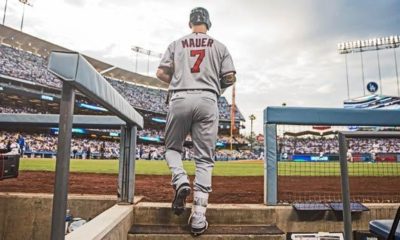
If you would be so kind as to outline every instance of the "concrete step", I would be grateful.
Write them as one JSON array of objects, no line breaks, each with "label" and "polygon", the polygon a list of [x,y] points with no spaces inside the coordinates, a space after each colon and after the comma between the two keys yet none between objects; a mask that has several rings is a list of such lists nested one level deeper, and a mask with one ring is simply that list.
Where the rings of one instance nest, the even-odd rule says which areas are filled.
[{"label": "concrete step", "polygon": [[129,240],[143,240],[141,239],[152,240],[193,239],[221,240],[222,239],[233,240],[252,239],[281,240],[285,239],[285,234],[280,229],[273,225],[210,225],[206,232],[202,235],[198,237],[193,237],[190,233],[190,229],[187,224],[185,225],[141,225],[135,224],[129,232],[128,237]]},{"label": "concrete step", "polygon": [[[210,224],[225,225],[237,224],[248,225],[271,225],[276,224],[276,209],[260,204],[209,204],[206,214],[207,219]],[[139,202],[134,209],[134,224],[151,225],[155,224],[158,225],[186,225],[189,217],[191,209],[191,205],[187,203],[187,208],[181,216],[177,216],[172,213],[170,203],[159,203]]]}]

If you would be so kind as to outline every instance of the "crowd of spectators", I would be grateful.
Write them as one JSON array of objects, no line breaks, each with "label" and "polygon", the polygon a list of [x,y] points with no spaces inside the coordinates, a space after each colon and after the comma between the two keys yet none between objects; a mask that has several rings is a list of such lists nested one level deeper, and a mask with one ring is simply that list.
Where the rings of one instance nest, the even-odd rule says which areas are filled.
[{"label": "crowd of spectators", "polygon": [[[6,149],[9,151],[17,149],[17,151],[13,151],[29,157],[39,156],[54,157],[57,151],[57,147],[58,135],[42,134],[15,133],[2,131],[0,134],[0,149]],[[112,140],[106,140],[93,138],[79,137],[73,137],[71,144],[71,158],[88,159],[96,158],[99,159],[115,159],[119,158],[119,151],[120,147],[118,139]],[[138,159],[158,160],[165,159],[165,148],[163,145],[149,144],[138,144],[136,150],[136,155]],[[256,159],[256,156],[248,151],[236,151],[232,152],[224,150],[216,150],[216,160],[228,160],[251,159]],[[192,160],[194,157],[193,147],[184,147],[182,155],[183,159],[188,160]],[[153,130],[143,130],[138,132],[138,136],[157,136],[153,134],[160,134]],[[23,139],[23,144],[20,140]]]},{"label": "crowd of spectators", "polygon": [[[4,132],[0,132],[0,149],[5,149],[20,148],[25,154],[46,152],[55,154],[57,147],[57,136],[48,134],[23,134]],[[338,154],[338,140],[335,138],[304,138],[280,137],[278,139],[279,153],[284,154],[314,154],[321,155]],[[71,153],[71,157],[76,158],[119,158],[119,140],[108,140],[79,137],[74,137],[72,141]],[[400,139],[349,139],[349,148],[353,154],[358,153],[400,153]],[[138,144],[136,154],[139,159],[164,159],[165,149],[163,145],[149,144]],[[216,151],[216,160],[262,159],[262,156],[246,150],[240,150],[230,151],[222,149]],[[183,158],[189,160],[193,159],[193,148],[184,147],[184,150],[182,154]],[[144,130],[139,132],[139,136],[157,136],[161,133],[154,130]],[[21,135],[24,139],[24,146],[19,146]]]},{"label": "crowd of spectators", "polygon": [[[0,44],[0,74],[45,85],[50,87],[61,88],[61,81],[53,75],[47,69],[47,59],[31,53]],[[168,106],[164,103],[167,97],[167,91],[153,88],[135,85],[124,81],[107,78],[111,85],[127,99],[131,105],[137,108],[156,113],[166,114],[168,110]],[[43,156],[55,156],[57,144],[57,136],[48,134],[25,134],[21,135],[14,133],[0,132],[0,149],[17,149],[21,153],[33,156],[37,153]],[[95,139],[82,137],[77,137],[72,139],[71,153],[71,157],[76,158],[119,158],[119,141]],[[150,144],[138,144],[137,153],[138,158],[151,159],[163,159],[165,150],[163,146]],[[2,105],[0,108],[0,113],[47,113],[46,110],[39,110],[30,106],[12,107]],[[243,159],[255,157],[246,152],[238,151],[234,153],[230,153],[222,151],[217,151],[217,160],[224,160]],[[220,114],[220,119],[230,120],[230,106],[225,97],[220,97],[218,103]],[[138,137],[163,138],[165,133],[161,130],[149,129],[138,131]],[[193,159],[193,149],[184,147],[183,159]],[[226,145],[230,142],[230,138],[225,136],[219,136],[218,142]],[[235,138],[233,143],[245,143],[245,139]],[[244,119],[240,112],[236,109],[236,118]],[[190,134],[186,140],[191,141]],[[83,103],[92,104],[82,100]],[[21,138],[24,140],[22,144]]]},{"label": "crowd of spectators", "polygon": [[[225,97],[220,97],[218,100],[219,115],[220,119],[225,119],[230,120],[231,112],[231,106],[227,101]],[[235,119],[239,119],[244,120],[244,118],[240,111],[239,112],[237,108],[235,110]]]},{"label": "crowd of spectators", "polygon": [[[289,154],[338,154],[339,150],[338,138],[322,138],[308,137],[304,138],[284,137],[279,137],[278,140],[279,152]],[[374,139],[370,138],[366,139],[353,139],[348,139],[348,149],[351,149],[352,153],[400,153],[400,139]]]},{"label": "crowd of spectators", "polygon": [[159,89],[154,89],[136,85],[123,81],[113,80],[109,80],[112,86],[127,99],[132,106],[149,111],[160,113],[165,113],[168,111],[167,106],[165,103],[167,96],[167,92],[163,90]]},{"label": "crowd of spectators", "polygon": [[[168,106],[165,102],[167,98],[167,91],[159,89],[148,88],[141,86],[136,85],[123,81],[109,79],[112,86],[119,92],[128,99],[131,105],[141,109],[165,114],[168,110]],[[231,107],[224,96],[218,99],[218,103],[220,119],[230,120]],[[236,109],[235,114],[235,119],[244,119],[243,115]]]},{"label": "crowd of spectators", "polygon": [[0,106],[0,113],[32,113],[38,113],[38,110],[34,108],[29,107],[15,108],[3,106]]},{"label": "crowd of spectators", "polygon": [[138,132],[138,136],[140,137],[144,137],[159,138],[164,137],[164,132],[163,130],[149,129],[142,129],[144,130],[139,130]]},{"label": "crowd of spectators", "polygon": [[[9,151],[15,149],[21,154],[27,156],[52,156],[54,157],[57,151],[57,146],[58,136],[47,134],[24,134],[5,132],[0,132],[0,149],[5,149]],[[118,141],[105,140],[89,138],[73,137],[71,143],[71,157],[75,159],[84,159],[95,158],[114,159],[119,158],[119,152],[120,146]],[[160,159],[163,157],[164,151],[162,147],[149,144],[137,144],[137,156],[141,158],[150,159]],[[20,137],[24,139],[23,144],[19,141]]]},{"label": "crowd of spectators", "polygon": [[[226,145],[230,144],[231,140],[231,138],[232,137],[228,136],[219,135],[217,141],[221,143]],[[234,136],[232,139],[233,143],[236,144],[246,144],[248,143],[246,139],[240,136]]]},{"label": "crowd of spectators", "polygon": [[236,150],[230,151],[226,150],[222,150],[220,151],[216,151],[215,156],[216,160],[219,161],[241,160],[252,160],[259,159],[259,160],[263,159],[262,155],[255,154],[255,153],[248,150],[240,151]]},{"label": "crowd of spectators", "polygon": [[24,80],[37,82],[38,83],[53,87],[61,88],[61,81],[58,79],[47,70],[47,63],[46,59],[28,52],[6,46],[0,44],[0,74],[9,76]]},{"label": "crowd of spectators", "polygon": [[[40,56],[24,51],[3,45],[0,44],[0,74],[9,76],[24,80],[38,83],[52,87],[61,88],[61,81],[53,75],[47,70],[47,60]],[[157,113],[166,114],[167,110],[167,106],[165,103],[167,96],[167,91],[159,89],[150,88],[136,85],[124,81],[111,79],[107,78],[111,85],[127,99],[133,107]],[[220,119],[225,119],[229,120],[231,109],[225,97],[219,97],[218,104],[220,112]],[[237,108],[235,115],[236,119],[245,119]]]},{"label": "crowd of spectators", "polygon": [[[150,138],[163,139],[164,137],[165,132],[163,130],[151,129],[142,129],[137,132],[138,136],[141,137],[146,137]],[[29,107],[15,108],[0,106],[0,113],[42,113],[37,111],[37,109]],[[230,137],[228,136],[218,135],[218,137],[217,141],[222,144],[226,145],[230,143]],[[233,139],[233,143],[236,144],[246,144],[246,140],[243,138],[239,136],[235,136]],[[93,131],[104,132],[117,133],[121,130],[101,129],[88,129],[88,130]],[[191,142],[192,140],[190,135],[188,135],[185,140]]]}]

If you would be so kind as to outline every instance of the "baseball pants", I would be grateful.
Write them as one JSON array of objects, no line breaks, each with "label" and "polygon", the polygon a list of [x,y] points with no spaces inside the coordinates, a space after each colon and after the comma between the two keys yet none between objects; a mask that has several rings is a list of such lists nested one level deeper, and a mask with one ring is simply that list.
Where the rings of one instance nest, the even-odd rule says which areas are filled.
[{"label": "baseball pants", "polygon": [[214,155],[218,130],[219,114],[216,94],[208,91],[196,90],[186,90],[182,91],[174,92],[170,100],[169,111],[167,115],[167,119],[165,136],[166,150],[166,161],[172,173],[172,184],[175,189],[184,183],[190,183],[186,172],[183,168],[182,159],[183,144],[188,134],[191,133],[194,149],[194,158],[196,166],[194,185],[194,190],[208,193],[212,191],[211,183],[212,179],[212,172],[214,165]]}]

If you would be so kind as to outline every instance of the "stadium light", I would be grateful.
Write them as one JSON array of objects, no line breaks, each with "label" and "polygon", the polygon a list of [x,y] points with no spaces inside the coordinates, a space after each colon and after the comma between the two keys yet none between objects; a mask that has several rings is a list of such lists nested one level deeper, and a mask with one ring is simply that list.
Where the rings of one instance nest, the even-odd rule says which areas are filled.
[{"label": "stadium light", "polygon": [[149,75],[149,58],[150,56],[158,58],[162,58],[163,55],[161,53],[153,52],[155,51],[145,49],[141,47],[135,46],[134,46],[130,49],[135,52],[136,52],[135,70],[136,73],[137,71],[138,60],[138,56],[139,52],[141,54],[147,55],[147,75]]},{"label": "stadium light", "polygon": [[351,41],[338,43],[337,48],[340,54],[345,54],[357,52],[362,51],[368,51],[385,49],[390,48],[398,48],[400,45],[400,36],[398,35],[390,35],[392,36],[362,40]]},{"label": "stadium light", "polygon": [[[365,82],[363,62],[363,57],[362,52],[369,51],[377,51],[377,61],[379,77],[380,92],[382,95],[382,81],[380,61],[379,50],[388,49],[393,49],[396,72],[397,84],[398,90],[398,94],[400,97],[400,91],[398,75],[397,64],[397,60],[396,53],[395,49],[400,46],[400,35],[390,35],[392,36],[362,40],[343,42],[337,44],[337,49],[339,53],[345,55],[346,72],[347,84],[349,88],[348,77],[348,72],[347,59],[346,54],[355,53],[360,53],[361,60],[361,64],[363,87],[363,91],[365,96]],[[349,90],[348,88],[348,96],[349,98]]]},{"label": "stadium light", "polygon": [[27,5],[31,7],[33,7],[33,5],[32,4],[27,1],[29,0],[19,0],[19,2],[23,4],[23,11],[21,23],[20,30],[22,32],[24,20],[25,8],[26,4]]}]

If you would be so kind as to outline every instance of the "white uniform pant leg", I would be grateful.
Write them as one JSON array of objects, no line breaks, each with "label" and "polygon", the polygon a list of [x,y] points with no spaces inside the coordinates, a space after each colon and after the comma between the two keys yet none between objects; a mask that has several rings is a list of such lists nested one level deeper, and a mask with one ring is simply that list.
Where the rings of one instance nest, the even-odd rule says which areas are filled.
[{"label": "white uniform pant leg", "polygon": [[189,99],[185,96],[184,92],[177,92],[179,93],[174,93],[170,101],[169,110],[167,116],[167,120],[165,134],[166,153],[165,156],[167,163],[172,174],[172,178],[171,183],[174,188],[178,188],[181,184],[185,183],[189,183],[189,178],[188,180],[187,174],[183,167],[182,158],[182,153],[184,141],[190,130],[191,123],[190,118],[191,120],[190,110],[187,105]]},{"label": "white uniform pant leg", "polygon": [[198,98],[197,106],[193,114],[193,120],[191,129],[194,148],[194,156],[196,167],[194,186],[194,190],[208,193],[212,191],[212,172],[214,165],[214,159],[215,151],[218,129],[219,115],[217,101],[217,96],[213,93],[204,91]]}]

